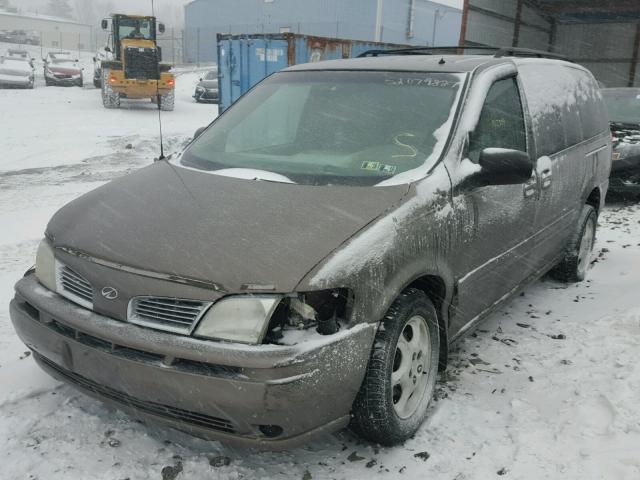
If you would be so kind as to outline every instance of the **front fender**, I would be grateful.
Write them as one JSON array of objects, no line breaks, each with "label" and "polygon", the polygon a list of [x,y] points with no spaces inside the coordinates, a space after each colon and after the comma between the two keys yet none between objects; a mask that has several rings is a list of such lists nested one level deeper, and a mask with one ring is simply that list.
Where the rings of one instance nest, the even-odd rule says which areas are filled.
[{"label": "front fender", "polygon": [[310,271],[296,289],[302,291],[332,288],[350,288],[354,294],[354,302],[350,323],[379,322],[392,303],[402,291],[416,280],[428,275],[439,277],[446,284],[446,301],[450,300],[454,276],[447,258],[456,244],[455,211],[452,207],[448,189],[449,180],[444,168],[437,168],[432,175],[420,183],[413,185],[401,204],[386,212],[344,243]]}]

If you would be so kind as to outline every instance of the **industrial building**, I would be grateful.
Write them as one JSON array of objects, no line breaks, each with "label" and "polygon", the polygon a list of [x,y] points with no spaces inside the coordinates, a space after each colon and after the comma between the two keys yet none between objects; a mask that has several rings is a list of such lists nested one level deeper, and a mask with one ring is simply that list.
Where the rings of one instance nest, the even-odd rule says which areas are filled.
[{"label": "industrial building", "polygon": [[13,31],[18,30],[33,33],[41,46],[47,49],[80,50],[95,50],[95,31],[94,27],[76,22],[67,19],[49,16],[32,14],[21,14],[10,12],[0,11],[0,30]]},{"label": "industrial building", "polygon": [[638,65],[640,42],[640,2],[636,0],[515,0],[511,1],[497,0],[465,0],[460,45],[509,46],[538,49],[560,54],[590,69],[601,83],[609,87],[640,86],[640,69]]},{"label": "industrial building", "polygon": [[426,0],[204,0],[195,0],[185,6],[185,30],[183,36],[184,57],[187,62],[216,62],[216,34],[296,33],[337,38],[419,45],[458,45],[463,11]]}]

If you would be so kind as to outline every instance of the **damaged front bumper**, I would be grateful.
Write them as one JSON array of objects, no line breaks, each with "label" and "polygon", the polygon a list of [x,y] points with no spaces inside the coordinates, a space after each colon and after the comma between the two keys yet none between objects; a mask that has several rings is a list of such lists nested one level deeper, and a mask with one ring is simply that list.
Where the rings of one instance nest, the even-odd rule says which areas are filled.
[{"label": "damaged front bumper", "polygon": [[201,437],[250,446],[276,449],[294,446],[320,434],[337,430],[347,425],[351,407],[364,375],[376,328],[374,324],[361,324],[322,339],[301,343],[295,346],[257,345],[252,346],[223,342],[206,341],[152,330],[103,316],[81,307],[42,287],[32,273],[16,283],[16,295],[10,306],[11,319],[20,338],[34,353],[34,358],[45,371],[58,378],[138,416],[160,420],[176,428]]}]

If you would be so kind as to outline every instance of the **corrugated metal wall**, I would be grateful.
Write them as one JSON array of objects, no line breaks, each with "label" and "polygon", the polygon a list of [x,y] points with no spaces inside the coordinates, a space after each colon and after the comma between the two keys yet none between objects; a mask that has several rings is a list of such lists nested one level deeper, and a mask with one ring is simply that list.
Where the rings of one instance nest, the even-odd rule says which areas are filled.
[{"label": "corrugated metal wall", "polygon": [[[635,76],[631,74],[633,60],[637,40],[637,21],[632,21],[616,23],[611,21],[611,16],[604,17],[593,16],[580,22],[573,18],[556,18],[550,12],[539,10],[527,2],[496,0],[467,0],[466,5],[467,23],[463,27],[465,42],[470,45],[505,46],[516,46],[560,53],[585,66],[593,72],[597,79],[607,86],[640,86],[640,66],[636,66]],[[519,2],[521,10],[517,12]]]},{"label": "corrugated metal wall", "polygon": [[[186,62],[214,62],[216,58],[216,33],[244,34],[292,32],[320,36],[371,41],[376,40],[376,26],[377,0],[196,0],[185,6],[185,31],[179,32]],[[462,12],[427,0],[382,0],[381,42],[423,45],[432,43],[434,39],[438,45],[457,45],[459,38]]]},{"label": "corrugated metal wall", "polygon": [[466,32],[466,42],[473,44],[496,46],[516,46],[547,50],[551,33],[551,23],[540,15],[532,8],[524,4],[520,13],[519,31],[516,31],[516,18],[518,14],[517,1],[492,0],[470,0],[469,5],[468,20]]},{"label": "corrugated metal wall", "polygon": [[[629,23],[604,23],[600,24],[580,24],[558,25],[557,32],[556,50],[574,59],[592,71],[598,80],[607,86],[628,86],[630,76],[631,60],[633,53],[636,36],[636,25]],[[635,86],[640,86],[640,79],[636,73]]]}]

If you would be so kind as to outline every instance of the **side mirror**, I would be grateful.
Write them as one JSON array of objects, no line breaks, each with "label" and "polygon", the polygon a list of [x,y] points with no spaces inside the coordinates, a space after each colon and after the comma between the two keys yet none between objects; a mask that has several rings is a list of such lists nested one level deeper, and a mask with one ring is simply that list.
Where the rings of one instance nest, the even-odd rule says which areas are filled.
[{"label": "side mirror", "polygon": [[108,21],[107,19],[103,19],[101,22],[101,27],[103,30],[107,30],[108,28]]},{"label": "side mirror", "polygon": [[79,61],[79,59],[75,59],[74,62],[78,63]]},{"label": "side mirror", "polygon": [[533,171],[533,163],[528,153],[517,150],[497,148],[486,148],[480,153],[479,163],[482,168],[480,174],[486,185],[507,185],[520,184],[524,183],[530,179]]},{"label": "side mirror", "polygon": [[208,127],[199,127],[195,132],[193,138],[193,140],[197,139],[206,129]]},{"label": "side mirror", "polygon": [[202,82],[203,80],[202,76],[200,79],[199,77],[199,81]]},{"label": "side mirror", "polygon": [[160,34],[164,34],[166,29],[165,30],[165,25],[163,23],[159,23],[158,26],[158,30]]},{"label": "side mirror", "polygon": [[93,58],[93,62],[96,62],[97,60],[98,59],[94,56]]},{"label": "side mirror", "polygon": [[109,46],[107,46],[104,48],[105,52],[111,53],[111,50]]}]

